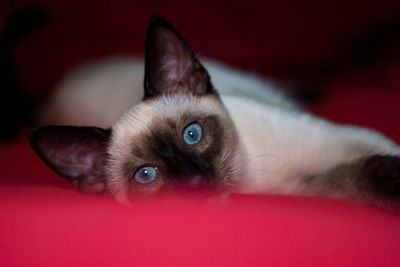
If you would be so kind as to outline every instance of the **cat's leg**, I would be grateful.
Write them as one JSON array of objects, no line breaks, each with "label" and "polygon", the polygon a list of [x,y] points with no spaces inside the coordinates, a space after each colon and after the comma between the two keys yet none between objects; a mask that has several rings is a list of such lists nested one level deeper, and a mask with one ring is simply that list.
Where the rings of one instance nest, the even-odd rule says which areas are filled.
[{"label": "cat's leg", "polygon": [[[344,126],[327,123],[317,137],[309,139],[302,148],[306,155],[302,165],[307,167],[299,188],[299,194],[348,200],[360,203],[378,206],[400,206],[400,149],[394,142],[377,132],[368,129],[350,126]],[[314,130],[312,126],[308,129],[310,137]],[[306,149],[310,146],[314,149]],[[298,161],[303,160],[299,156]]]},{"label": "cat's leg", "polygon": [[318,175],[311,176],[304,180],[306,190],[307,194],[325,197],[349,200],[355,202],[387,208],[400,208],[400,156],[392,155],[371,155],[353,161],[348,163],[339,164],[339,165]]}]

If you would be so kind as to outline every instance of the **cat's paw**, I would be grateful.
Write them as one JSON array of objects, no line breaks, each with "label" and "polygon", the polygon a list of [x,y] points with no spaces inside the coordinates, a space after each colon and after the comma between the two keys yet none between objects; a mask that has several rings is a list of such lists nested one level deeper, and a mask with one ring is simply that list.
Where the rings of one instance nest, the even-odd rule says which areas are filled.
[{"label": "cat's paw", "polygon": [[400,157],[391,155],[375,155],[366,159],[365,163],[364,163],[362,168],[359,182],[361,183],[362,187],[366,189],[370,192],[388,200],[400,200]]}]

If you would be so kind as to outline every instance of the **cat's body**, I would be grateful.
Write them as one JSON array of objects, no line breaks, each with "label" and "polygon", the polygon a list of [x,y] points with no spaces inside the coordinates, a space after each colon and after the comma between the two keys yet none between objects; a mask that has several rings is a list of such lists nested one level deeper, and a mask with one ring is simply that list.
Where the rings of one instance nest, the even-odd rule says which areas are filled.
[{"label": "cat's body", "polygon": [[[314,195],[345,199],[372,204],[383,201],[397,199],[400,195],[385,196],[388,184],[400,190],[399,163],[400,147],[380,134],[370,130],[349,126],[340,126],[310,115],[278,91],[274,85],[251,74],[240,72],[210,61],[203,62],[211,78],[212,86],[204,69],[191,53],[186,51],[186,44],[170,25],[158,21],[149,27],[147,43],[146,68],[143,74],[144,61],[135,59],[111,60],[80,69],[62,84],[41,114],[40,120],[45,124],[112,127],[111,132],[95,133],[95,137],[77,130],[53,128],[38,130],[33,139],[34,148],[48,164],[60,174],[84,188],[97,191],[107,187],[120,201],[125,201],[136,192],[154,192],[179,183],[194,186],[207,184],[228,191],[247,193]],[[53,134],[65,134],[67,140],[76,140],[75,136],[86,136],[82,139],[96,140],[88,150],[107,154],[96,163],[92,156],[81,156],[81,151],[72,157],[53,162],[50,158],[61,154],[52,148],[62,151],[66,145],[54,140]],[[195,124],[201,126],[203,136],[193,144],[182,141],[188,128]],[[146,174],[154,169],[160,173],[159,179],[140,184],[137,175],[144,165]],[[161,37],[168,41],[164,48],[159,42],[152,48],[152,40]],[[390,179],[388,183],[375,182],[375,173]],[[80,165],[76,163],[83,162],[84,167],[66,171],[65,165]],[[75,147],[88,147],[81,141],[73,141]],[[94,186],[97,175],[102,177],[100,186]],[[143,101],[142,84],[145,73],[145,92]],[[88,169],[99,169],[93,174],[86,174]],[[382,187],[375,193],[375,184]],[[171,49],[170,43],[178,46]],[[181,178],[176,183],[174,176]],[[68,154],[75,150],[67,149]],[[102,146],[101,150],[92,148]]]}]

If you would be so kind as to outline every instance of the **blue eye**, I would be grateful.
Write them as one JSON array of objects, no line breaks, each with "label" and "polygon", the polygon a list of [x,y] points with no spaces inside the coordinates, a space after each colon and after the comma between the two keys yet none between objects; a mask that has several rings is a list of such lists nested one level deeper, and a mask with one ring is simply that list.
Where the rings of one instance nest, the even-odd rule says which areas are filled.
[{"label": "blue eye", "polygon": [[191,124],[184,129],[183,138],[186,143],[190,145],[191,145],[195,144],[199,142],[202,136],[202,130],[201,126],[197,123],[192,123],[194,124]]},{"label": "blue eye", "polygon": [[136,182],[144,184],[152,182],[157,176],[158,175],[158,171],[156,167],[142,167],[135,172],[134,177],[134,178]]}]

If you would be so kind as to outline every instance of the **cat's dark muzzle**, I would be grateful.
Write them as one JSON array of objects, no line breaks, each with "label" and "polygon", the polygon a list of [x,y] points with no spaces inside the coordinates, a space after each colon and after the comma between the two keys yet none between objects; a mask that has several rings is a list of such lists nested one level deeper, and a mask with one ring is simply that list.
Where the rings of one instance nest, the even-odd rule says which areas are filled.
[{"label": "cat's dark muzzle", "polygon": [[175,159],[176,163],[170,175],[171,180],[180,187],[186,187],[190,188],[201,187],[205,187],[209,186],[213,184],[213,168],[204,160],[200,157],[191,158],[189,157],[180,157],[179,159]]},{"label": "cat's dark muzzle", "polygon": [[211,174],[208,172],[192,172],[190,173],[185,173],[177,175],[171,176],[171,179],[176,186],[186,188],[195,188],[199,187],[204,188],[212,185],[213,184],[213,180]]},{"label": "cat's dark muzzle", "polygon": [[171,183],[177,185],[191,188],[200,187],[204,187],[213,183],[214,170],[213,166],[206,157],[192,151],[183,149],[170,142],[169,138],[165,141],[162,137],[158,136],[150,143],[154,145],[154,149],[159,155],[162,160],[166,165],[166,173]]}]

